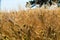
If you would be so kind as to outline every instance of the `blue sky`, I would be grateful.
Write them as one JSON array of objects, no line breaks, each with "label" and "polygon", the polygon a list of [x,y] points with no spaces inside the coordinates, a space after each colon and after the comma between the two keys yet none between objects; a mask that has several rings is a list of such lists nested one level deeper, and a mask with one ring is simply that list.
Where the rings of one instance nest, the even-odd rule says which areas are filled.
[{"label": "blue sky", "polygon": [[25,8],[25,5],[26,1],[29,1],[27,0],[1,0],[1,10],[9,10],[13,9],[14,10],[18,10],[18,6],[22,6],[20,7]]}]

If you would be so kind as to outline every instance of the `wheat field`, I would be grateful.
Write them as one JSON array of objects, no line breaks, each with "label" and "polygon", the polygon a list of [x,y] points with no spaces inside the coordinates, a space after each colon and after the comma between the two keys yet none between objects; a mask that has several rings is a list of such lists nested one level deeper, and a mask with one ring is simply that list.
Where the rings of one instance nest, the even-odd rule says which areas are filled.
[{"label": "wheat field", "polygon": [[7,11],[0,11],[0,40],[60,40],[60,8],[54,9],[53,10],[45,9],[36,8],[36,9],[23,10],[15,11],[5,12]]}]

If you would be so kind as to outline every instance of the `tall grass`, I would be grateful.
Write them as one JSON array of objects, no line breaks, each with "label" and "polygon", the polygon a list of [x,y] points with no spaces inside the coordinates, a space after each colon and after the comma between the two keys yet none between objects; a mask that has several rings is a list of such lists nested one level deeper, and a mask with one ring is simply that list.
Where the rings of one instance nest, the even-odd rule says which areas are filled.
[{"label": "tall grass", "polygon": [[43,9],[38,8],[36,9],[22,10],[16,11],[4,12],[0,12],[0,40],[60,40],[60,8],[54,9],[55,10]]}]

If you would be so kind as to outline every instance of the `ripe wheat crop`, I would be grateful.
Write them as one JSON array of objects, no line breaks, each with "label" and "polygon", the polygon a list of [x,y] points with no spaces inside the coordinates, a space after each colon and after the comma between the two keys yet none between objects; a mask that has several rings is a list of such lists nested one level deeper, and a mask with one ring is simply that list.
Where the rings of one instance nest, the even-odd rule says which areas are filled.
[{"label": "ripe wheat crop", "polygon": [[55,10],[44,9],[40,9],[39,8],[35,9],[23,10],[16,11],[4,12],[0,12],[0,40],[60,40],[60,8],[54,9]]}]

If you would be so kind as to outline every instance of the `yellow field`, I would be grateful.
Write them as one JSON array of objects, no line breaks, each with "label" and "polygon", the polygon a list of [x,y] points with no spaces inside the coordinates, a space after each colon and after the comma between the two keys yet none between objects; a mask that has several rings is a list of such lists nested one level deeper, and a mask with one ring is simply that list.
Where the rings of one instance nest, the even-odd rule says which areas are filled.
[{"label": "yellow field", "polygon": [[0,40],[60,40],[60,8],[54,9],[55,10],[44,9],[40,9],[36,8],[38,9],[30,9],[25,11],[25,10],[14,11],[8,12],[0,12]]}]

